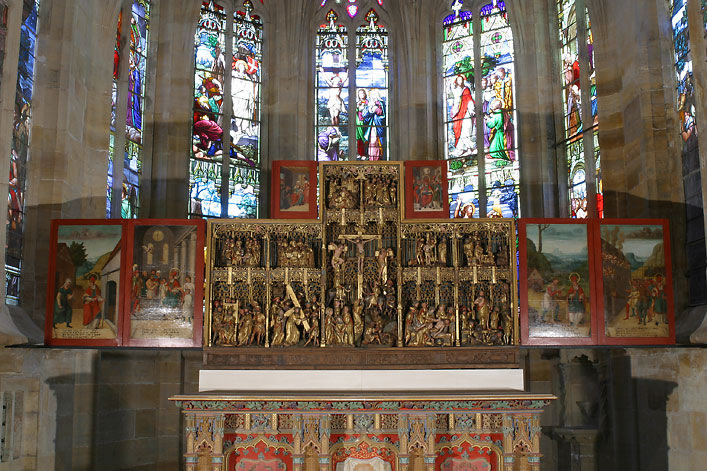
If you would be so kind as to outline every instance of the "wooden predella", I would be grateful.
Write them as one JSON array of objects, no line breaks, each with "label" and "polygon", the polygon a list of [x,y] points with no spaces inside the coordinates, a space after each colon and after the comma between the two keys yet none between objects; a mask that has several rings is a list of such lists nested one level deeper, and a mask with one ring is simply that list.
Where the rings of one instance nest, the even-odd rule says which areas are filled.
[{"label": "wooden predella", "polygon": [[207,284],[207,312],[204,338],[206,367],[296,367],[300,366],[353,368],[377,366],[406,367],[513,366],[517,365],[518,317],[514,220],[505,219],[404,219],[402,210],[406,198],[413,198],[413,194],[404,195],[403,164],[399,162],[320,163],[319,174],[319,220],[210,220],[208,226]]}]

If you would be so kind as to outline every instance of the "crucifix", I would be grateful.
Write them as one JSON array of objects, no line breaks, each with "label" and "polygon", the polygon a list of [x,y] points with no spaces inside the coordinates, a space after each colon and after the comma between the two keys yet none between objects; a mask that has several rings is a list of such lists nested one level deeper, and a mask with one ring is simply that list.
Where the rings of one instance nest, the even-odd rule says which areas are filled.
[{"label": "crucifix", "polygon": [[362,298],[363,288],[363,276],[365,253],[365,245],[372,241],[381,239],[380,235],[363,235],[360,229],[356,235],[340,235],[338,238],[353,243],[356,249],[357,265],[357,283],[358,281],[357,294],[358,298]]}]

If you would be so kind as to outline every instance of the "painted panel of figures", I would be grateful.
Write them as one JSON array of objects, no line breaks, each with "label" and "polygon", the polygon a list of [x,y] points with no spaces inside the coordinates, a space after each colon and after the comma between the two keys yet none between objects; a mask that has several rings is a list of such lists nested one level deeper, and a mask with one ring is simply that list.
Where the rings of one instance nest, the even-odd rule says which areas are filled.
[{"label": "painted panel of figures", "polygon": [[444,206],[444,202],[442,190],[442,170],[438,167],[416,167],[412,169],[413,179],[413,206],[414,210],[419,212],[436,211],[441,210]]},{"label": "painted panel of figures", "polygon": [[601,269],[603,297],[604,327],[603,333],[605,340],[616,342],[635,340],[650,343],[650,339],[668,339],[674,335],[674,328],[672,318],[672,289],[670,269],[669,247],[665,224],[660,221],[653,224],[629,224],[625,223],[609,224],[602,224],[600,237],[601,249]]},{"label": "painted panel of figures", "polygon": [[130,330],[129,335],[131,339],[189,339],[193,338],[195,305],[199,305],[196,288],[197,226],[153,225],[136,225],[133,234],[130,308]]},{"label": "painted panel of figures", "polygon": [[123,253],[123,227],[119,224],[92,225],[86,224],[61,224],[54,220],[52,226],[53,252],[50,275],[47,323],[45,332],[46,342],[50,344],[60,344],[80,340],[90,340],[98,344],[116,344],[119,334],[119,315],[121,307],[121,281],[120,270]]},{"label": "painted panel of figures", "polygon": [[596,339],[593,311],[594,282],[593,258],[590,252],[590,241],[592,237],[593,225],[578,223],[571,223],[567,220],[562,223],[554,223],[550,220],[537,223],[532,220],[522,222],[520,237],[524,246],[521,251],[521,291],[524,297],[523,316],[525,323],[523,327],[523,341],[529,343],[542,343],[544,338],[549,343],[562,343],[567,339],[572,339],[567,343],[593,343]]},{"label": "painted panel of figures", "polygon": [[309,219],[318,217],[317,190],[317,163],[312,161],[274,161],[272,169],[272,189],[279,192],[279,197],[272,201],[271,215],[275,218],[290,218]]},{"label": "painted panel of figures", "polygon": [[160,220],[134,220],[53,220],[52,225],[45,342],[52,345],[143,346],[200,346],[202,332],[203,260],[199,255],[203,249],[204,221]]}]

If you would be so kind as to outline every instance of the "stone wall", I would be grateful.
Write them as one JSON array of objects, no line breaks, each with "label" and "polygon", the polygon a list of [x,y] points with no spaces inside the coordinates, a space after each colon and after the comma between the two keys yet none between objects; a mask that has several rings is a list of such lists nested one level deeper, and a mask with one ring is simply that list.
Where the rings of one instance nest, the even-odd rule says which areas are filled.
[{"label": "stone wall", "polygon": [[0,464],[0,471],[39,470],[170,470],[179,469],[182,426],[179,411],[167,400],[171,395],[195,392],[198,388],[198,368],[201,362],[200,352],[168,350],[156,351],[33,349],[0,349],[0,394],[22,392],[23,408],[20,427],[14,426],[13,440],[22,442],[16,453]]}]

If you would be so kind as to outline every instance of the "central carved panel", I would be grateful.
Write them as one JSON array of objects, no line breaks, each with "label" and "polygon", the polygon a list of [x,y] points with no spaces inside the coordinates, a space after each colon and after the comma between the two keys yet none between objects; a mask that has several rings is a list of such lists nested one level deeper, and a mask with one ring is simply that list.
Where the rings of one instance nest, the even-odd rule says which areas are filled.
[{"label": "central carved panel", "polygon": [[357,349],[396,347],[434,347],[443,348],[508,346],[517,344],[517,318],[515,230],[512,219],[472,219],[406,220],[403,216],[404,181],[401,162],[374,163],[321,163],[319,176],[321,220],[210,220],[208,239],[206,345],[219,352],[281,347],[298,348],[347,347]]}]

